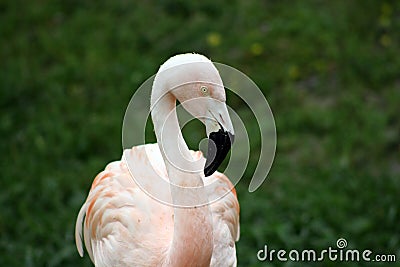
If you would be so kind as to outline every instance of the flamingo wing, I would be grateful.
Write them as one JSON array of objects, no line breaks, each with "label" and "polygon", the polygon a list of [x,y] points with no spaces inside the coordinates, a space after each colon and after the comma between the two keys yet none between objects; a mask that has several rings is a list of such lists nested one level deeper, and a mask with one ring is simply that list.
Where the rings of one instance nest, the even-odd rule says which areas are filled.
[{"label": "flamingo wing", "polygon": [[[95,266],[154,266],[159,265],[169,241],[171,240],[173,231],[173,209],[156,201],[150,197],[137,185],[127,167],[124,157],[128,157],[135,162],[135,174],[144,175],[149,174],[149,157],[154,164],[161,158],[153,152],[154,145],[145,145],[124,151],[124,156],[122,160],[108,164],[104,171],[98,174],[94,180],[87,199],[81,209],[77,218],[75,238],[78,251],[81,256],[83,255],[82,236],[83,231],[84,242],[89,255]],[[142,154],[147,153],[147,158]]]},{"label": "flamingo wing", "polygon": [[[211,200],[218,200],[211,203],[210,207],[213,219],[213,232],[214,244],[213,253],[211,261],[211,266],[236,266],[236,253],[235,242],[239,240],[240,233],[239,212],[240,211],[239,204],[234,186],[226,176],[217,171],[209,177],[203,177],[205,188],[206,186],[210,201]],[[199,151],[196,152],[192,151],[192,155],[195,160],[203,159],[205,161],[201,152]]]},{"label": "flamingo wing", "polygon": [[213,200],[217,197],[221,199],[211,204],[211,210],[213,218],[213,224],[214,230],[213,234],[214,238],[214,251],[211,262],[211,266],[237,266],[236,257],[236,251],[235,242],[238,241],[240,228],[239,219],[239,206],[235,190],[227,177],[223,173],[215,172],[209,180],[214,180],[212,184],[214,188],[211,192],[214,196],[212,196]]}]

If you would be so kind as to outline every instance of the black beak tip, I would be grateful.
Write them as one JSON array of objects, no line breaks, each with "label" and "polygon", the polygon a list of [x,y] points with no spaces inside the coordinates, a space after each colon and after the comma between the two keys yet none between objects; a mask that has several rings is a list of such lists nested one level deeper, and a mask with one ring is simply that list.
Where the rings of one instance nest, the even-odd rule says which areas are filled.
[{"label": "black beak tip", "polygon": [[207,177],[213,174],[215,171],[212,171],[211,168],[206,168],[205,167],[204,172],[205,177]]},{"label": "black beak tip", "polygon": [[234,135],[227,131],[221,129],[217,132],[210,133],[208,147],[206,162],[204,170],[205,177],[212,175],[216,171],[223,161],[228,153],[233,143],[234,139]]}]

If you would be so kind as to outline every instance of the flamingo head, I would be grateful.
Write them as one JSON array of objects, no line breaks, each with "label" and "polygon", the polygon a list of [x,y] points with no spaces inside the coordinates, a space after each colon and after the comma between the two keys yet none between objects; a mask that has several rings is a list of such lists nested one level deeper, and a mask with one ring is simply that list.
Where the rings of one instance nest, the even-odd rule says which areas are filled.
[{"label": "flamingo head", "polygon": [[168,81],[166,85],[170,92],[182,105],[193,116],[198,119],[205,125],[208,138],[208,147],[204,171],[205,177],[214,173],[224,160],[230,149],[234,139],[234,130],[227,108],[225,90],[220,76],[218,71],[212,62],[204,56],[197,54],[182,54],[173,57],[166,61],[160,68],[158,76],[168,75],[168,79],[163,79]]}]

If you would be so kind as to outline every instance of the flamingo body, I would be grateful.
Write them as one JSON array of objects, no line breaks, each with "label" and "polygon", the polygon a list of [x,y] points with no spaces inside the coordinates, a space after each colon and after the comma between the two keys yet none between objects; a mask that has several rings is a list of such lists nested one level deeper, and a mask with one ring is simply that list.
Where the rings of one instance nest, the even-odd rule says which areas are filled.
[{"label": "flamingo body", "polygon": [[[76,225],[76,242],[79,253],[83,256],[82,235],[82,225],[83,229],[84,242],[90,257],[96,266],[161,266],[172,237],[174,220],[172,207],[161,203],[146,194],[135,182],[128,169],[124,158],[137,161],[137,166],[142,166],[138,173],[147,173],[146,169],[158,166],[156,170],[159,175],[168,180],[167,173],[157,144],[147,144],[124,151],[123,159],[108,164],[105,169],[96,176],[88,196],[79,213]],[[209,191],[223,198],[211,204],[213,231],[213,252],[210,266],[236,266],[236,254],[235,243],[239,238],[239,204],[233,186],[227,177],[218,172],[208,177],[203,177],[205,184],[211,184],[214,190]],[[192,152],[193,156],[197,158],[203,157],[201,152]],[[193,235],[202,237],[201,227],[198,232]],[[146,160],[145,154],[150,158],[150,162]],[[169,189],[164,193],[170,195]],[[186,240],[187,243],[193,240]]]}]

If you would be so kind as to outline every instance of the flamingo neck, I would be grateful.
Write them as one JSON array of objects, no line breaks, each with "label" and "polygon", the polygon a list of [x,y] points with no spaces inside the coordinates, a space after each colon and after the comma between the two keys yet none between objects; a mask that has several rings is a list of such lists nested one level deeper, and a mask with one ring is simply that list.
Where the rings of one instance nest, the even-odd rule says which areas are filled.
[{"label": "flamingo neck", "polygon": [[170,182],[170,187],[171,195],[174,206],[174,231],[171,245],[166,256],[166,266],[209,266],[211,260],[213,244],[212,229],[212,218],[208,205],[195,207],[195,203],[206,203],[208,197],[199,171],[195,170],[200,168],[193,163],[193,159],[181,133],[175,109],[176,103],[175,97],[172,94],[168,93],[156,100],[154,94],[152,94],[152,111],[151,113],[158,144],[164,160]]}]

